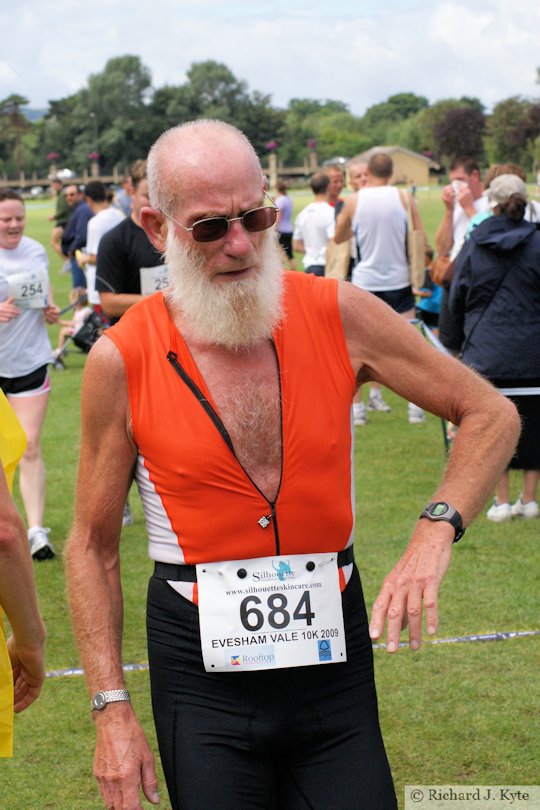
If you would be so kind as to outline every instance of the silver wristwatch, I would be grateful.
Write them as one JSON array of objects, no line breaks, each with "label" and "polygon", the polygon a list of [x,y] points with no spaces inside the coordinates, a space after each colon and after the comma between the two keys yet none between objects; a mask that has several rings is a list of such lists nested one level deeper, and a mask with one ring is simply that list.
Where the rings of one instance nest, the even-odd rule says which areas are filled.
[{"label": "silver wristwatch", "polygon": [[115,689],[117,690],[104,691],[100,691],[95,694],[91,700],[91,710],[101,711],[110,703],[124,701],[132,702],[128,691],[124,689]]}]

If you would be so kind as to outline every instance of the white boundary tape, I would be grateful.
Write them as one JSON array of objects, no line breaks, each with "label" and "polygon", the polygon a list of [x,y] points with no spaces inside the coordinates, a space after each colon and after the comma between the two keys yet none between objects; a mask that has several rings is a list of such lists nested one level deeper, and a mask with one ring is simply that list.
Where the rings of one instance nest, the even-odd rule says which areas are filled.
[{"label": "white boundary tape", "polygon": [[[530,637],[540,635],[540,630],[528,630],[526,631],[508,631],[462,636],[429,640],[424,642],[425,645],[433,645],[461,643],[500,641],[518,638]],[[46,673],[46,678],[64,677],[83,676],[85,671],[81,668],[70,668],[66,669],[54,670]],[[148,663],[144,662],[138,663],[123,664],[123,672],[147,671],[149,667]],[[387,645],[375,643],[372,649],[385,649]],[[400,642],[399,647],[408,647],[408,642]]]}]

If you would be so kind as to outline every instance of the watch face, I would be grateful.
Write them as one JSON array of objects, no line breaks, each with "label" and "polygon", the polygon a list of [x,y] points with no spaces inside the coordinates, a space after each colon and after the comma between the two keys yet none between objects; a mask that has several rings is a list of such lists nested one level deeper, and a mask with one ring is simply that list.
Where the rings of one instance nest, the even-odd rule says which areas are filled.
[{"label": "watch face", "polygon": [[433,516],[439,517],[445,514],[448,510],[448,505],[443,502],[438,502],[433,505],[430,511]]},{"label": "watch face", "polygon": [[92,703],[94,708],[98,710],[103,709],[106,705],[107,701],[104,693],[99,691],[94,697]]}]

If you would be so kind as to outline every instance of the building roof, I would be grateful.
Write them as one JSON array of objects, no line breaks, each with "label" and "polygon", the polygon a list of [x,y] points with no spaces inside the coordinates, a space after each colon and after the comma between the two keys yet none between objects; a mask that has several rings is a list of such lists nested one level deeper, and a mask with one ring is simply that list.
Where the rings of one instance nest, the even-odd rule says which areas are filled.
[{"label": "building roof", "polygon": [[353,160],[361,160],[367,162],[375,153],[383,153],[391,155],[397,152],[405,154],[418,159],[426,163],[430,166],[436,167],[436,164],[429,157],[397,145],[391,146],[376,146],[353,157],[349,162]]}]

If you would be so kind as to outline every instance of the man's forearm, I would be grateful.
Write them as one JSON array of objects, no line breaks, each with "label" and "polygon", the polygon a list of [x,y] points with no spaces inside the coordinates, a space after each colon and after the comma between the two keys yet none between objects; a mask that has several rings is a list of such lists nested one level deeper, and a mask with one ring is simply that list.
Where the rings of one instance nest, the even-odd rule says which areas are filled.
[{"label": "man's forearm", "polygon": [[446,208],[444,216],[435,234],[435,247],[438,255],[443,256],[449,254],[453,243],[453,211]]},{"label": "man's forearm", "polygon": [[66,555],[69,596],[76,638],[90,693],[101,690],[122,688],[124,684],[121,653],[123,618],[123,605],[118,558],[104,560],[87,544],[83,544],[76,530],[70,537]]},{"label": "man's forearm", "polygon": [[[465,414],[455,439],[444,478],[435,494],[435,498],[448,501],[460,511],[467,526],[483,508],[514,452],[520,430],[520,419],[514,406],[509,400],[494,393],[494,399],[482,409],[470,414]],[[457,423],[459,419],[455,414],[451,419]]]},{"label": "man's forearm", "polygon": [[100,298],[103,309],[107,317],[120,317],[132,306],[142,300],[143,296],[139,294],[120,293],[100,292]]}]

